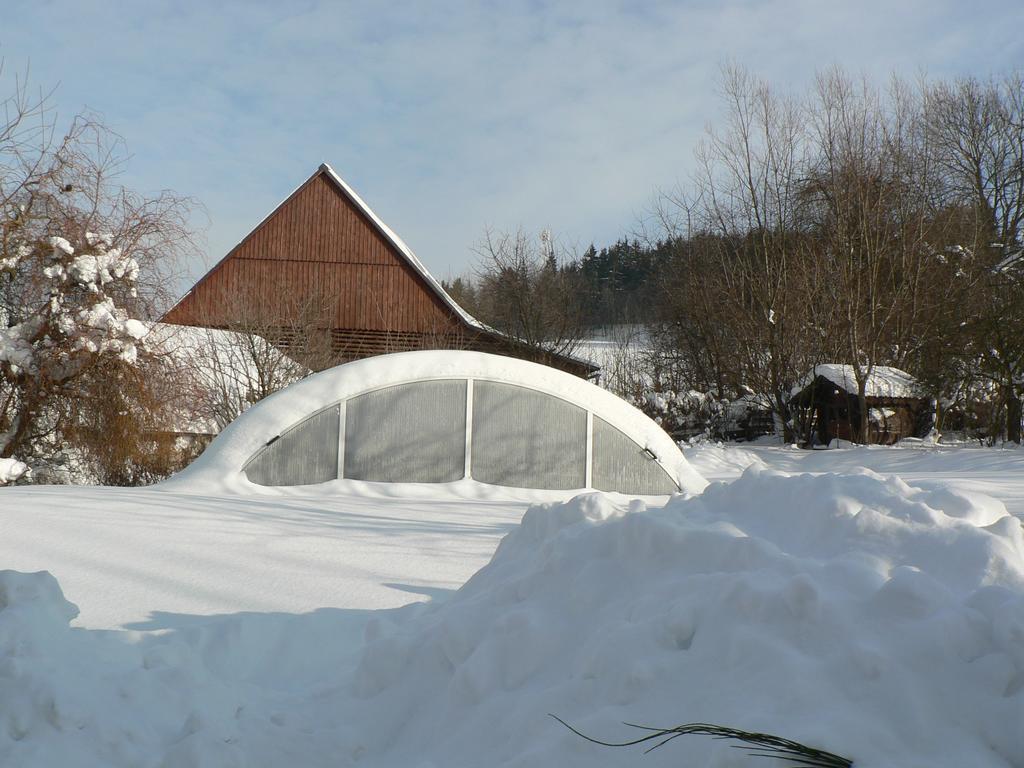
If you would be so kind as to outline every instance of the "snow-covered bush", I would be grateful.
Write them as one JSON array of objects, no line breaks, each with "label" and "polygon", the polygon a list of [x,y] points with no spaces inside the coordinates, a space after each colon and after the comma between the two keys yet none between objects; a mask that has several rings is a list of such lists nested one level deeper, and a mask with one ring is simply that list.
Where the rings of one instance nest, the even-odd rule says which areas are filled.
[{"label": "snow-covered bush", "polygon": [[30,476],[30,470],[26,464],[13,458],[4,458],[0,460],[0,486],[11,484],[23,478]]},{"label": "snow-covered bush", "polygon": [[[133,297],[139,264],[113,245],[112,238],[88,233],[76,244],[61,236],[25,239],[3,260],[6,267],[0,281],[8,300],[1,309],[7,327],[0,331],[0,455],[41,459],[55,456],[68,436],[83,423],[73,416],[81,414],[84,403],[97,395],[108,401],[120,399],[100,383],[124,385],[125,370],[138,365],[147,326],[132,317],[119,300]],[[108,390],[99,395],[97,388]]]},{"label": "snow-covered bush", "polygon": [[112,182],[123,153],[118,139],[91,118],[77,118],[63,136],[55,132],[46,103],[33,102],[21,87],[0,104],[0,252],[0,459],[19,458],[39,481],[99,480],[107,482],[136,482],[160,475],[161,451],[151,436],[153,410],[165,399],[159,357],[147,352],[145,318],[167,284],[168,267],[190,241],[188,226],[189,202],[166,192],[154,198],[139,197]]},{"label": "snow-covered bush", "polygon": [[670,390],[657,391],[650,390],[643,393],[634,404],[650,416],[670,434],[677,439],[688,439],[700,436],[713,437],[716,423],[721,419],[727,401],[719,401],[713,394],[699,392],[695,390],[677,392]]},{"label": "snow-covered bush", "polygon": [[639,408],[652,418],[676,439],[695,440],[747,440],[774,432],[774,427],[771,410],[764,404],[765,399],[752,394],[743,395],[737,398],[717,398],[714,394],[691,390],[683,392],[647,390],[638,397],[629,398]]}]

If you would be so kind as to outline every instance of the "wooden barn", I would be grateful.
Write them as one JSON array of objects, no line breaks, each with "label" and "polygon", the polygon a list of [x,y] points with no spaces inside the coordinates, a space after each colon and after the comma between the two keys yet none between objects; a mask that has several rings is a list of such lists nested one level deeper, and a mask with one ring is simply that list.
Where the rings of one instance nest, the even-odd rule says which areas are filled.
[{"label": "wooden barn", "polygon": [[582,360],[533,348],[483,325],[458,305],[397,235],[389,229],[330,167],[324,163],[200,280],[164,316],[163,323],[232,330],[251,330],[270,339],[314,370],[382,353],[423,349],[462,349],[503,354],[543,363],[586,378],[596,372],[596,367]]},{"label": "wooden barn", "polygon": [[903,438],[923,436],[928,430],[930,413],[929,400],[921,396],[916,381],[908,373],[892,367],[876,366],[869,377],[865,392],[865,401],[868,412],[868,433],[866,441],[859,439],[861,416],[857,384],[852,365],[820,364],[804,376],[791,393],[790,406],[804,414],[805,443],[809,445],[827,445],[834,439],[877,444],[892,444]]}]

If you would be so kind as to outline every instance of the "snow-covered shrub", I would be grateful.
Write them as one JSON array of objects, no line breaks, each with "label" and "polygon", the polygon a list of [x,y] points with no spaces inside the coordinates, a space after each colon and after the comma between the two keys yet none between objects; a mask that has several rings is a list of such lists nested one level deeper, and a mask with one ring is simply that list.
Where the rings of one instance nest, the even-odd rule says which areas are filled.
[{"label": "snow-covered shrub", "polygon": [[23,478],[30,476],[31,472],[26,464],[13,458],[4,458],[0,460],[0,486],[11,484]]},{"label": "snow-covered shrub", "polygon": [[134,298],[138,263],[115,246],[111,237],[87,233],[74,243],[59,235],[23,240],[4,260],[6,268],[0,280],[6,301],[1,311],[7,326],[0,333],[0,456],[18,455],[33,461],[57,457],[69,437],[85,425],[86,403],[91,402],[126,410],[133,389],[127,381],[139,364],[147,328],[120,303]]},{"label": "snow-covered shrub", "polygon": [[702,436],[710,438],[714,436],[715,426],[724,412],[726,401],[720,401],[709,393],[702,393],[695,390],[677,392],[670,390],[657,391],[648,390],[634,404],[650,416],[671,435],[678,439],[689,439]]},{"label": "snow-covered shrub", "polygon": [[190,203],[167,192],[147,199],[112,183],[124,151],[117,138],[90,117],[76,118],[65,135],[57,134],[46,104],[33,102],[22,87],[11,98],[0,98],[0,269],[0,459],[17,458],[31,468],[36,481],[91,479],[133,483],[159,473],[159,452],[150,445],[151,414],[160,392],[160,360],[146,350],[147,317],[167,280],[169,266],[191,241],[187,223]]},{"label": "snow-covered shrub", "polygon": [[628,398],[639,408],[652,418],[676,439],[695,440],[738,440],[751,439],[775,431],[770,410],[764,406],[763,398],[749,394],[732,399],[718,398],[713,394],[691,390],[683,392],[647,390],[639,397]]}]

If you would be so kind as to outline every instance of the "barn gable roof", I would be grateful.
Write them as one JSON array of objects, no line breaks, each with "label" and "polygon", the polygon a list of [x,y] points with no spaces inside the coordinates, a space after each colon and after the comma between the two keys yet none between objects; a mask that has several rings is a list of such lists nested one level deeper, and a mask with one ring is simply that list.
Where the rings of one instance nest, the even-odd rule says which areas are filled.
[{"label": "barn gable roof", "polygon": [[[423,300],[411,305],[381,297],[379,283],[359,300],[337,304],[335,321],[343,329],[366,328],[369,334],[393,331],[435,333],[438,328],[464,328],[476,348],[534,358],[590,376],[598,367],[575,356],[538,350],[477,320],[451,297],[406,244],[326,162],[290,193],[211,269],[164,315],[163,322],[223,326],[223,292],[241,281],[248,286],[286,281],[294,287],[298,275],[318,274],[329,295],[367,279],[387,261],[408,276],[390,284],[407,299],[418,293]],[[308,249],[290,249],[280,244],[281,229],[302,231]],[[330,190],[350,213],[343,221],[332,217],[339,215],[313,185]],[[377,245],[368,245],[349,229],[356,220]],[[356,237],[357,253],[338,248],[339,239]],[[286,272],[273,272],[268,264],[287,261],[295,266]],[[370,325],[351,325],[364,321]]]},{"label": "barn gable roof", "polygon": [[398,235],[390,229],[334,170],[329,164],[322,163],[316,173],[324,173],[366,216],[377,229],[394,247],[414,271],[418,273],[443,302],[468,325],[476,329],[496,333],[496,332],[473,317],[450,296]]},{"label": "barn gable roof", "polygon": [[485,333],[501,335],[498,331],[482,323],[472,316],[449,295],[408,246],[394,231],[390,229],[328,163],[322,163],[314,173],[291,192],[276,206],[241,240],[197,281],[195,285],[168,310],[165,316],[170,317],[198,288],[226,262],[230,259],[308,185],[321,176],[327,180],[355,206],[394,249],[406,263],[425,283],[441,302],[469,327]]}]

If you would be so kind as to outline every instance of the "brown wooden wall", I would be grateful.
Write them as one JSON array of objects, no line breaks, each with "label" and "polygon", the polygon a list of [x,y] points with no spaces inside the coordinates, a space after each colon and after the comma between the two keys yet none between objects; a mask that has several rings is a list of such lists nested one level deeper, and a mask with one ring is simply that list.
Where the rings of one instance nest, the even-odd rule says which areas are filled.
[{"label": "brown wooden wall", "polygon": [[[228,329],[247,329],[269,337],[307,364],[317,369],[360,357],[416,349],[470,349],[532,359],[585,377],[597,369],[585,363],[533,349],[504,337],[471,327],[447,304],[323,169],[315,174],[203,278],[162,320],[169,323]],[[325,355],[320,344],[308,345],[310,338],[323,338],[330,353]]]},{"label": "brown wooden wall", "polygon": [[323,324],[333,328],[398,332],[439,333],[462,325],[457,317],[342,191],[321,172],[314,176],[207,275],[165,318],[165,322],[222,327],[253,323],[256,316],[265,315],[268,320],[315,308]]}]

